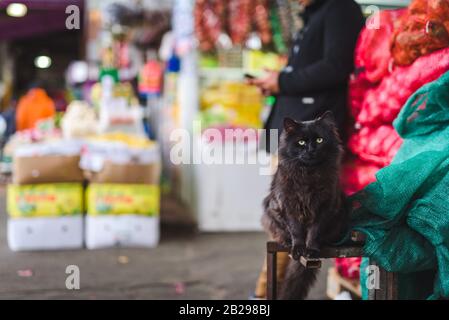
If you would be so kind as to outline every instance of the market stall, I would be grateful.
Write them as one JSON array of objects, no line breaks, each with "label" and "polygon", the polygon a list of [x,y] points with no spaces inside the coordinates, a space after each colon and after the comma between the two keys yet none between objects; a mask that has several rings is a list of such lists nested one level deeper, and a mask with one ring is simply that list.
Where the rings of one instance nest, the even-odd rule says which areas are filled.
[{"label": "market stall", "polygon": [[[297,0],[250,0],[102,1],[86,1],[85,60],[72,61],[65,75],[68,106],[60,107],[57,96],[36,85],[19,97],[13,116],[15,127],[2,151],[2,170],[11,174],[7,188],[7,242],[12,251],[123,247],[155,247],[160,243],[161,197],[167,197],[183,203],[183,214],[192,211],[200,232],[261,231],[262,202],[269,189],[273,171],[270,155],[261,147],[263,126],[276,98],[247,84],[246,79],[262,75],[268,70],[282,70],[295,32],[302,27]],[[438,270],[433,297],[447,296],[446,277],[447,260],[444,208],[446,161],[446,115],[449,62],[449,7],[446,1],[359,0],[369,19],[359,38],[355,54],[355,70],[350,79],[348,104],[353,122],[347,128],[349,137],[341,181],[349,198],[371,192],[375,203],[362,197],[356,209],[364,219],[352,221],[357,228],[368,233],[367,252],[399,273],[407,268],[413,276],[420,268]],[[328,275],[328,294],[331,299],[366,297],[366,269],[361,258],[337,258]],[[0,59],[9,55],[8,46],[1,43]],[[416,256],[403,248],[410,244],[415,246]],[[394,261],[390,247],[400,252]],[[183,291],[183,286],[177,283],[176,290]],[[399,177],[404,177],[405,185],[401,185]],[[16,31],[8,29],[8,37]]]},{"label": "market stall", "polygon": [[[162,100],[161,95],[165,64],[157,53],[161,45],[162,37],[170,28],[170,4],[162,8],[157,2],[129,3],[121,1],[88,1],[85,6],[87,21],[85,60],[71,61],[65,73],[65,95],[70,104],[60,109],[57,97],[44,88],[44,82],[35,84],[18,102],[13,118],[17,130],[8,140],[2,154],[4,172],[13,174],[8,189],[8,242],[11,250],[71,249],[86,246],[90,249],[115,246],[153,247],[159,242],[159,229],[161,158],[161,148],[156,139],[158,132],[158,106]],[[58,5],[53,12],[63,16]]]},{"label": "market stall", "polygon": [[[181,58],[180,86],[179,97],[181,109],[179,125],[188,130],[192,136],[192,151],[219,149],[221,153],[232,152],[237,155],[258,158],[267,157],[265,151],[260,149],[258,145],[260,132],[272,102],[272,98],[265,99],[258,90],[245,84],[245,74],[256,75],[262,74],[265,69],[279,70],[284,65],[288,44],[291,38],[295,23],[299,23],[295,14],[298,8],[291,1],[215,1],[178,1],[174,8],[174,18],[173,27],[177,52]],[[197,215],[198,225],[201,231],[243,231],[260,230],[260,217],[262,213],[260,202],[268,190],[272,172],[265,173],[267,164],[260,160],[252,164],[245,163],[225,162],[223,157],[212,164],[199,163],[183,164],[181,171],[181,197],[192,206]],[[217,130],[222,133],[220,141],[211,142],[206,135]],[[253,139],[236,139],[231,136],[243,132],[251,136],[256,133]],[[252,5],[256,6],[255,16],[252,15]],[[228,132],[231,137],[225,138],[224,133]]]},{"label": "market stall", "polygon": [[[8,237],[9,245],[12,250],[59,249],[82,248],[84,241],[89,249],[112,246],[155,246],[159,238],[159,188],[160,154],[157,144],[146,137],[141,127],[142,119],[128,116],[133,112],[125,112],[126,118],[121,118],[119,113],[105,112],[108,116],[104,126],[100,126],[102,111],[97,112],[85,102],[74,101],[62,117],[62,129],[55,126],[53,118],[45,119],[41,127],[20,131],[14,135],[6,146],[6,154],[10,154],[13,160],[12,184],[8,188]],[[100,110],[109,107],[114,99],[110,97],[100,103]]]}]

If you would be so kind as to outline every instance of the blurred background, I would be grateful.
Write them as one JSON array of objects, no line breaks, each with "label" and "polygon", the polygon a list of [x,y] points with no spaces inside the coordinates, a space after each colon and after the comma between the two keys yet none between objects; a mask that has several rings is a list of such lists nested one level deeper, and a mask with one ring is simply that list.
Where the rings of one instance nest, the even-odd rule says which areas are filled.
[{"label": "blurred background", "polygon": [[[186,150],[209,148],[211,143],[231,145],[241,152],[258,153],[249,146],[249,141],[207,141],[201,137],[203,129],[260,129],[274,101],[274,97],[263,97],[258,90],[245,84],[244,73],[259,75],[266,68],[278,70],[284,67],[292,37],[302,26],[298,1],[288,0],[161,0],[40,0],[20,1],[0,0],[0,125],[1,141],[0,232],[0,299],[82,299],[122,298],[137,299],[246,299],[252,295],[265,253],[266,237],[261,228],[262,202],[272,177],[260,174],[261,164],[174,164],[169,153],[177,141],[170,138],[174,129],[185,129],[190,138],[182,143]],[[359,299],[359,259],[325,262],[318,284],[310,295],[310,299],[333,299],[343,292],[346,298]],[[371,156],[359,157],[356,150],[348,169],[351,173],[346,185],[348,193],[358,191],[374,178],[374,173],[391,160],[388,154],[379,161],[370,161]],[[360,1],[367,15],[374,14],[372,4],[383,10],[407,7],[410,1]],[[71,264],[80,269],[80,290],[67,290],[66,269]],[[201,129],[193,127],[194,120],[201,121]]]}]

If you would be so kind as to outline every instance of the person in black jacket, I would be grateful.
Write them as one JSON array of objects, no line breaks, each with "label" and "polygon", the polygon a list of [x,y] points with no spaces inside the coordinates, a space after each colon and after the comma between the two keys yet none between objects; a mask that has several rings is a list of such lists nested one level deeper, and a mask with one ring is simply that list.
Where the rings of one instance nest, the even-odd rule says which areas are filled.
[{"label": "person in black jacket", "polygon": [[[347,95],[349,78],[354,68],[354,51],[358,36],[364,24],[364,19],[359,5],[353,0],[298,0],[305,8],[302,16],[305,26],[296,34],[290,53],[287,66],[280,72],[268,71],[265,77],[249,80],[251,84],[258,86],[264,93],[276,96],[276,102],[270,114],[266,124],[267,134],[266,147],[269,152],[275,154],[274,146],[277,146],[277,141],[270,141],[270,129],[278,129],[278,138],[283,128],[283,121],[286,116],[299,121],[313,120],[329,110],[333,112],[336,121],[341,135],[344,141],[349,117],[347,105]],[[255,293],[255,298],[266,298],[266,281],[267,277],[265,264],[257,282]],[[286,253],[278,253],[277,266],[277,272],[278,283],[282,281],[289,259]],[[276,164],[276,156],[273,154],[273,163]]]},{"label": "person in black jacket", "polygon": [[[295,36],[289,57],[287,66],[280,72],[268,71],[264,77],[249,81],[260,88],[266,93],[276,96],[276,102],[266,123],[267,134],[272,129],[277,129],[280,136],[285,116],[300,121],[313,120],[328,110],[332,111],[341,133],[344,139],[348,117],[347,96],[349,77],[354,68],[354,52],[357,39],[364,24],[364,19],[359,5],[353,0],[298,0],[305,8],[302,17],[305,25]],[[276,151],[269,148],[269,135],[267,135],[267,149],[272,152]]]}]

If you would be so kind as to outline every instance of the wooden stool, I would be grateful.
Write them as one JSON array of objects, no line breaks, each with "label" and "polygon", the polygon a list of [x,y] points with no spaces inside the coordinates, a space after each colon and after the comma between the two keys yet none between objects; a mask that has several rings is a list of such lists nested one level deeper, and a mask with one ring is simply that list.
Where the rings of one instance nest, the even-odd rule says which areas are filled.
[{"label": "wooden stool", "polygon": [[[345,246],[331,247],[325,247],[320,250],[320,258],[316,259],[309,259],[301,256],[300,261],[303,266],[307,268],[321,268],[321,259],[336,258],[363,257],[363,250],[364,236],[358,233],[353,233],[351,239],[351,243]],[[389,272],[382,268],[374,261],[370,258],[369,265],[375,267],[378,271],[378,288],[368,289],[368,300],[397,300],[398,296],[397,273]],[[282,247],[277,243],[271,241],[267,243],[267,300],[277,300],[277,252],[290,252],[290,248]]]}]

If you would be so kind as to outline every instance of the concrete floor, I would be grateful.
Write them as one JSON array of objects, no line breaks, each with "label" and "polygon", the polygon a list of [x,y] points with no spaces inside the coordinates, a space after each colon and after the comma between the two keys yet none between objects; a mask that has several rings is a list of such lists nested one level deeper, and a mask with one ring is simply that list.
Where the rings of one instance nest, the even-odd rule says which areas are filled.
[{"label": "concrete floor", "polygon": [[[33,252],[13,253],[8,249],[6,239],[6,221],[4,188],[0,187],[0,299],[246,299],[251,293],[264,256],[265,235],[261,233],[199,234],[186,227],[185,220],[181,227],[173,222],[181,220],[172,218],[172,205],[163,205],[162,214],[167,216],[169,223],[162,228],[162,237],[160,245],[154,249],[123,249],[117,248],[91,251],[85,250],[46,252]],[[80,269],[81,290],[67,290],[65,286],[66,275],[65,270],[68,265],[77,265]],[[315,287],[310,295],[310,299],[325,299],[325,283],[327,262]],[[32,271],[32,276],[25,277],[17,275],[19,270]]]}]

